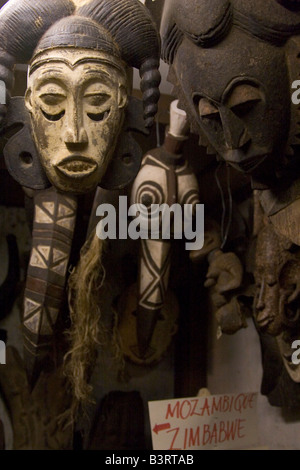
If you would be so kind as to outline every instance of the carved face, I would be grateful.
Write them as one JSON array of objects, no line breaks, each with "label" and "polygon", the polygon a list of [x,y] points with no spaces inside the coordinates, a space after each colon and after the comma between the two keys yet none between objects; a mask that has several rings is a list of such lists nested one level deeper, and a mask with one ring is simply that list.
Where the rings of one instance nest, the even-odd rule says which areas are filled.
[{"label": "carved face", "polygon": [[278,278],[278,267],[275,262],[273,263],[263,265],[263,259],[261,264],[257,263],[255,276],[257,293],[254,306],[255,308],[254,312],[258,328],[267,333],[276,336],[284,329],[284,307],[280,293],[280,286]]},{"label": "carved face", "polygon": [[77,50],[56,49],[39,55],[31,66],[31,72],[25,99],[27,107],[31,114],[31,118],[33,134],[43,167],[50,182],[58,189],[79,194],[93,190],[104,175],[116,144],[123,120],[123,110],[127,102],[126,83],[126,76],[121,62],[103,53],[86,50]]},{"label": "carved face", "polygon": [[284,237],[277,235],[271,225],[267,226],[259,233],[257,241],[255,277],[257,292],[254,304],[254,312],[256,319],[257,326],[263,331],[271,335],[276,336],[288,328],[293,329],[299,326],[300,313],[299,302],[300,285],[299,281],[300,269],[300,261],[287,248],[292,245]]},{"label": "carved face", "polygon": [[247,173],[253,173],[256,167],[271,156],[272,168],[275,159],[279,156],[283,149],[287,139],[290,108],[290,93],[288,76],[282,48],[269,45],[250,36],[234,27],[227,38],[215,47],[203,49],[191,42],[188,38],[184,38],[178,49],[173,65],[180,96],[188,114],[200,133],[204,133],[210,143],[221,157],[237,169]]}]

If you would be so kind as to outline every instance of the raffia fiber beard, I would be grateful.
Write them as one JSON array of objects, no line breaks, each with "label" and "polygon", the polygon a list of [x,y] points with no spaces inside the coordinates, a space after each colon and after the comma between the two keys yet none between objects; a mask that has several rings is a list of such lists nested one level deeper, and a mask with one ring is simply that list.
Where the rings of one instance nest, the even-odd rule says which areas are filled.
[{"label": "raffia fiber beard", "polygon": [[105,276],[105,272],[102,262],[102,257],[104,250],[105,242],[97,237],[96,233],[92,232],[90,236],[82,248],[80,254],[80,259],[76,267],[72,271],[69,277],[68,284],[68,297],[71,325],[67,334],[71,348],[65,357],[65,372],[71,384],[74,398],[72,408],[73,417],[75,418],[80,406],[83,406],[91,401],[90,396],[93,388],[89,385],[89,381],[97,356],[97,347],[105,342],[105,327],[100,322],[101,318],[101,314],[99,302],[100,296],[100,290],[103,284]]}]

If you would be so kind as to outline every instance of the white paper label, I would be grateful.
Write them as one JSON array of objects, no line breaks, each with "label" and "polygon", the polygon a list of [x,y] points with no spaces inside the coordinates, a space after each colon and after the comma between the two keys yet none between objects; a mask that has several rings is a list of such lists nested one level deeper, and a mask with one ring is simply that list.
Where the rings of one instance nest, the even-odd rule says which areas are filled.
[{"label": "white paper label", "polygon": [[257,445],[257,393],[239,393],[241,394],[220,395],[148,402],[152,435],[153,450],[190,450],[247,449]]}]

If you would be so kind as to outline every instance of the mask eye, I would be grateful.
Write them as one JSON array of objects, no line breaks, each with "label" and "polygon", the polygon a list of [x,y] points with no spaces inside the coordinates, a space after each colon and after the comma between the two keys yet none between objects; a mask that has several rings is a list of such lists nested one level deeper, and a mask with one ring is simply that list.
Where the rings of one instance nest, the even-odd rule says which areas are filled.
[{"label": "mask eye", "polygon": [[227,105],[237,116],[241,117],[250,112],[253,108],[258,102],[262,101],[262,96],[258,88],[251,85],[246,84],[242,84],[235,87],[227,101]]},{"label": "mask eye", "polygon": [[52,92],[47,93],[41,93],[39,97],[44,104],[48,106],[55,106],[60,105],[64,100],[65,102],[66,97],[64,94],[56,92]]},{"label": "mask eye", "polygon": [[64,110],[57,114],[49,114],[45,112],[45,111],[41,109],[42,113],[46,119],[53,122],[54,121],[59,121],[65,114],[65,110]]},{"label": "mask eye", "polygon": [[107,102],[110,97],[109,95],[101,93],[86,93],[84,96],[85,100],[87,104],[94,107],[98,107],[104,105],[106,101]]},{"label": "mask eye", "polygon": [[216,120],[220,120],[220,114],[218,109],[215,105],[205,98],[200,98],[198,106],[199,114],[202,119],[206,118],[207,119]]},{"label": "mask eye", "polygon": [[92,120],[98,122],[105,120],[108,116],[110,111],[109,110],[101,113],[87,113],[88,117]]},{"label": "mask eye", "polygon": [[62,104],[66,99],[66,95],[61,91],[56,89],[57,88],[50,87],[40,94],[39,98],[42,103],[40,108],[45,118],[49,121],[59,121],[65,114],[65,110],[61,108],[63,107]]}]

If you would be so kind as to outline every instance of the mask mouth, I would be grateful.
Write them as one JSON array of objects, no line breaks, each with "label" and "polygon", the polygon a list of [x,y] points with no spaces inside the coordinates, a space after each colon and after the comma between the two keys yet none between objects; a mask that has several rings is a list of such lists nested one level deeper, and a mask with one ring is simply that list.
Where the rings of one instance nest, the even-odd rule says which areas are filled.
[{"label": "mask mouth", "polygon": [[96,171],[98,166],[96,162],[89,158],[78,155],[73,155],[63,159],[62,161],[55,166],[56,170],[64,175],[68,177],[79,179],[84,178],[91,175]]},{"label": "mask mouth", "polygon": [[230,157],[229,159],[225,159],[232,167],[241,172],[249,174],[251,173],[259,166],[264,162],[268,155],[266,154],[264,155],[260,155],[248,158],[243,160],[239,162],[230,160]]},{"label": "mask mouth", "polygon": [[265,329],[273,322],[275,317],[273,316],[269,316],[261,318],[258,318],[259,316],[258,314],[256,321],[260,329]]},{"label": "mask mouth", "polygon": [[265,317],[264,314],[259,313],[256,317],[256,322],[259,329],[262,333],[271,335],[272,336],[277,336],[281,333],[284,328],[284,326],[280,320],[276,318],[276,315],[268,314]]}]

